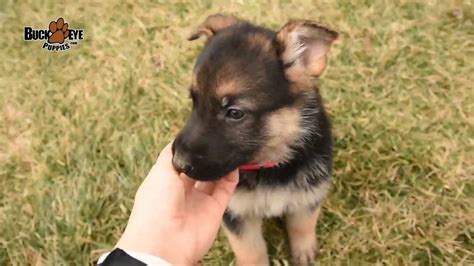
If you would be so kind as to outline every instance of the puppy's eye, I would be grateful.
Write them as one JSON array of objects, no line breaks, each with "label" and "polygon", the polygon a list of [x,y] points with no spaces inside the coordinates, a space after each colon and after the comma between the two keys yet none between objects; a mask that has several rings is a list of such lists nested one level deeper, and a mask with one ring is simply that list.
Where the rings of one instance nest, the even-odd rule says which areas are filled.
[{"label": "puppy's eye", "polygon": [[244,111],[237,109],[233,108],[229,108],[227,111],[226,116],[227,118],[235,120],[239,120],[243,118],[245,114]]}]

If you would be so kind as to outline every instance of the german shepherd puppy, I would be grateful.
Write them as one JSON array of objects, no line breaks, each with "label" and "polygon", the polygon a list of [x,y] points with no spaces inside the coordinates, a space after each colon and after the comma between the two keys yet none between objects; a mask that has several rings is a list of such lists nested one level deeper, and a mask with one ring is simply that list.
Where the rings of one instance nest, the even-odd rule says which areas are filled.
[{"label": "german shepherd puppy", "polygon": [[[217,14],[209,17],[190,35],[189,40],[205,37],[207,42],[195,65],[190,93],[193,103],[192,113],[185,127],[178,135],[173,144],[173,164],[176,169],[197,180],[214,181],[241,166],[239,184],[225,213],[223,226],[235,254],[237,265],[269,265],[266,246],[261,228],[263,218],[285,216],[293,258],[298,264],[307,265],[315,259],[317,252],[315,229],[322,202],[329,188],[332,163],[332,149],[330,125],[318,89],[313,81],[323,73],[327,63],[327,55],[331,45],[339,33],[312,21],[290,21],[277,32],[241,20],[235,17]],[[251,165],[263,165],[255,171]]]}]

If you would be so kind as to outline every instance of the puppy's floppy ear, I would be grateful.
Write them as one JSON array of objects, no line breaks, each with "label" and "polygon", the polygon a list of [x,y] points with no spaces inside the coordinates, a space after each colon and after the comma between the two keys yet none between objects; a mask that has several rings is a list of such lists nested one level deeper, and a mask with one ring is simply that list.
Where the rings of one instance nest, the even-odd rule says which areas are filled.
[{"label": "puppy's floppy ear", "polygon": [[323,72],[327,63],[327,55],[331,45],[338,37],[338,33],[335,31],[312,21],[302,20],[288,22],[277,34],[276,40],[277,42],[279,55],[284,65],[287,78],[291,81],[305,86],[311,83],[311,78],[320,76]]},{"label": "puppy's floppy ear", "polygon": [[190,41],[195,40],[201,37],[206,37],[208,41],[211,38],[220,31],[224,29],[240,23],[239,19],[235,17],[230,15],[215,14],[210,16],[189,35],[188,40]]}]

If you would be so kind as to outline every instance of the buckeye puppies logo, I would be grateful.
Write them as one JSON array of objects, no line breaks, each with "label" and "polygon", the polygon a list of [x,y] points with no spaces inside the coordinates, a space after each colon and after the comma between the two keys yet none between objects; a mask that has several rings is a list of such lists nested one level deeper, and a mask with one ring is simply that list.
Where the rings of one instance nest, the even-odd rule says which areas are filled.
[{"label": "buckeye puppies logo", "polygon": [[31,27],[24,27],[24,41],[44,41],[42,48],[51,51],[64,51],[69,49],[73,46],[78,45],[79,41],[84,39],[84,31],[81,29],[71,29],[61,16],[55,21],[50,21],[48,29],[34,29]]}]

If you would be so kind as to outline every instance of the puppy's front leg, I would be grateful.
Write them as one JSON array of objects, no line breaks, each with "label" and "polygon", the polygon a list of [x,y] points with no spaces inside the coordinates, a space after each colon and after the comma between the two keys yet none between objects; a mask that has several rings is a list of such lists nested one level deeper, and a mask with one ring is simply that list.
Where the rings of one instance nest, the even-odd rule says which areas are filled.
[{"label": "puppy's front leg", "polygon": [[224,215],[224,220],[223,227],[225,230],[226,235],[230,243],[236,258],[236,265],[240,266],[243,265],[269,265],[267,253],[267,248],[262,233],[262,219],[255,217],[247,217],[243,218],[232,214],[228,211]]},{"label": "puppy's front leg", "polygon": [[320,211],[320,206],[313,210],[304,209],[287,215],[286,220],[286,224],[293,258],[295,262],[301,265],[309,265],[314,261],[318,253],[318,249],[315,228],[316,230],[317,221]]}]

